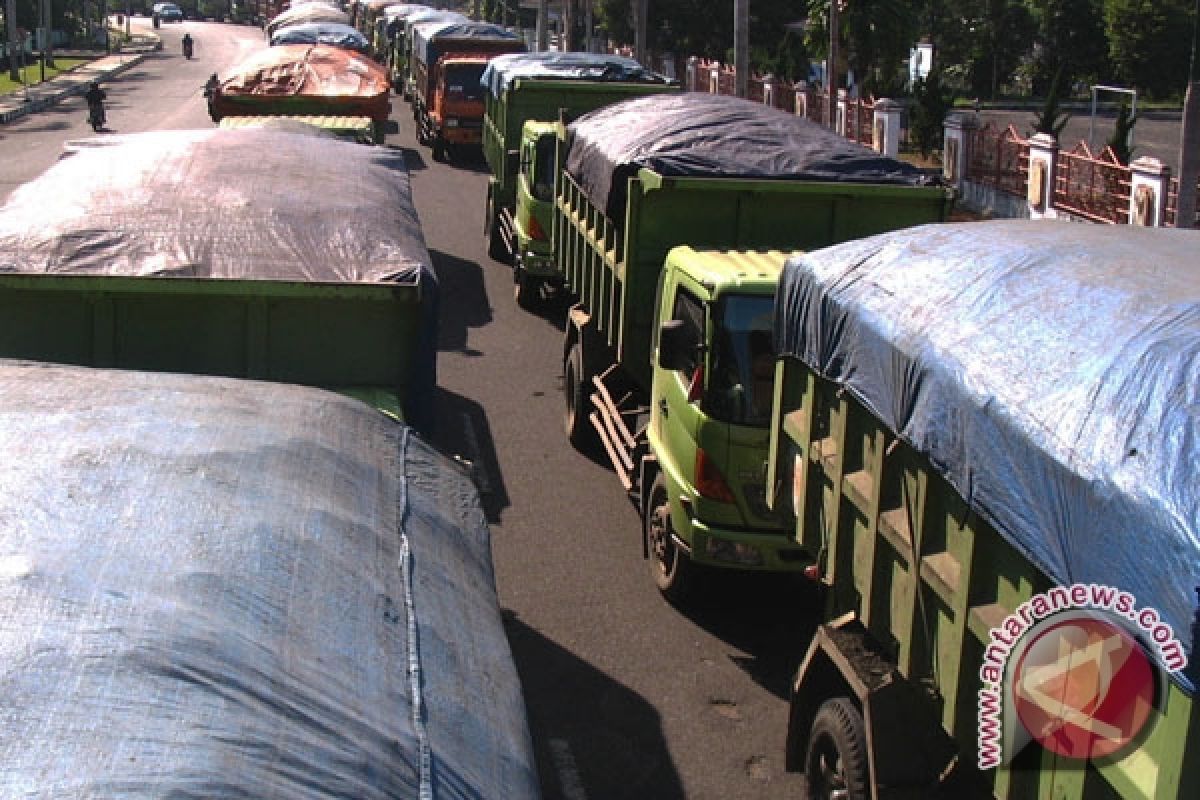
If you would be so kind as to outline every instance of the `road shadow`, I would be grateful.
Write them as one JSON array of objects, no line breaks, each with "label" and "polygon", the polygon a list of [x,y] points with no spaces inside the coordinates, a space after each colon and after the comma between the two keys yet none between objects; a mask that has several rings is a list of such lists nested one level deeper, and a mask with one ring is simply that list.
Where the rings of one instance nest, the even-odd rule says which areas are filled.
[{"label": "road shadow", "polygon": [[522,683],[537,762],[543,800],[624,800],[628,798],[652,798],[656,800],[683,800],[686,795],[666,743],[659,714],[644,698],[522,622],[514,612],[504,611],[504,624]]},{"label": "road shadow", "polygon": [[694,623],[747,655],[729,658],[759,685],[779,698],[788,699],[794,674],[820,621],[823,601],[818,586],[798,575],[754,573],[725,570],[705,570],[702,575],[704,589],[688,606],[677,609]]},{"label": "road shadow", "polygon": [[438,351],[457,351],[469,356],[481,356],[481,352],[468,348],[469,329],[485,326],[492,321],[491,308],[480,267],[477,263],[437,250],[430,250],[432,261],[439,283],[439,320]]},{"label": "road shadow", "polygon": [[482,504],[489,524],[498,524],[501,520],[502,512],[511,505],[496,452],[494,441],[486,412],[480,404],[470,399],[438,387],[435,391],[435,429],[430,438],[433,444],[445,453],[462,457],[471,463],[471,476],[480,494]]}]

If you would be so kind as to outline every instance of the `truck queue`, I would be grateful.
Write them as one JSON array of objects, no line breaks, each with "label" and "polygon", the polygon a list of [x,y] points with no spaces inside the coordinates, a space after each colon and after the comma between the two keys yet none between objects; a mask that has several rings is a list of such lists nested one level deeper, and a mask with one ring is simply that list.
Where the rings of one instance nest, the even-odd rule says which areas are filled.
[{"label": "truck queue", "polygon": [[[296,126],[336,128],[335,118],[366,117],[381,142],[394,86],[411,99],[418,140],[439,161],[479,145],[490,172],[484,233],[490,255],[513,269],[516,302],[532,308],[554,293],[570,298],[562,351],[565,438],[573,447],[605,456],[642,517],[641,549],[662,596],[682,608],[731,570],[802,573],[820,587],[822,621],[794,679],[785,757],[818,797],[1197,797],[1200,784],[1193,639],[1200,568],[1200,508],[1195,501],[1200,294],[1189,233],[1017,221],[947,224],[954,196],[935,177],[776,110],[734,98],[688,93],[627,59],[591,54],[530,54],[512,33],[419,6],[369,0],[344,15],[369,45],[281,44],[223,81],[211,101],[214,119],[288,116]],[[0,211],[0,254],[20,268],[0,277],[4,357],[132,371],[139,390],[159,382],[140,373],[175,372],[330,388],[402,421],[371,444],[383,448],[431,425],[438,285],[408,190],[403,160],[388,149],[330,141],[299,129],[241,129],[114,140],[147,166],[112,175],[75,153]],[[467,664],[453,678],[504,677],[494,708],[458,708],[458,698],[410,693],[411,730],[376,732],[414,744],[403,774],[378,784],[383,797],[470,780],[479,797],[536,797],[536,776],[508,649],[491,643],[487,666]],[[215,223],[228,209],[186,206],[190,195],[153,168],[155,154],[210,164],[212,185],[246,184],[256,214],[231,231]],[[55,183],[89,174],[139,187],[128,207],[110,207],[112,193],[98,186],[95,205],[43,213]],[[499,638],[493,587],[469,598],[458,622]],[[1074,603],[1040,615],[1030,609],[1079,587],[1110,587],[1130,603]],[[381,597],[383,618],[406,619],[402,594],[414,578],[402,569]],[[163,377],[163,392],[254,394],[237,381],[182,387]],[[321,727],[328,748],[357,745],[363,730],[334,721]],[[456,642],[430,627],[434,670],[457,662]],[[181,771],[223,757],[210,741],[178,751]],[[317,198],[280,178],[299,163],[324,183]],[[104,754],[94,780],[149,779]],[[486,530],[452,523],[443,534],[486,550]],[[420,465],[460,485],[454,463],[421,451]],[[985,700],[1004,711],[1005,737],[984,735]],[[1109,688],[1141,657],[1148,687]],[[471,718],[469,747],[433,729]],[[252,176],[233,175],[246,153],[271,150]],[[97,240],[87,221],[99,214],[116,225]],[[1073,666],[1049,680],[1051,648]],[[458,487],[468,518],[477,519],[477,497]],[[1156,619],[1138,627],[1133,599]],[[37,731],[42,712],[32,703],[24,719]],[[334,797],[345,774],[325,774]],[[183,415],[171,425],[211,426]],[[462,579],[452,562],[433,568]],[[60,380],[87,380],[73,367]]]}]

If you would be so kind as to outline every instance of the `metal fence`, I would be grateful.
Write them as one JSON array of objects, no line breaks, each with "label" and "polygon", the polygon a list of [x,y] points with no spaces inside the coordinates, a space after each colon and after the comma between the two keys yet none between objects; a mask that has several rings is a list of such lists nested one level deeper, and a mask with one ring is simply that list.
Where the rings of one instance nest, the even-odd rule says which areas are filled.
[{"label": "metal fence", "polygon": [[969,146],[966,179],[1010,194],[1024,197],[1027,192],[1029,165],[1029,142],[1019,134],[1014,126],[1010,125],[1002,131],[990,123],[972,133]]},{"label": "metal fence", "polygon": [[1053,207],[1098,223],[1119,224],[1128,222],[1132,179],[1130,169],[1121,163],[1109,146],[1098,156],[1094,155],[1086,143],[1080,142],[1071,152],[1059,153],[1055,168],[1055,177],[1053,191]]}]

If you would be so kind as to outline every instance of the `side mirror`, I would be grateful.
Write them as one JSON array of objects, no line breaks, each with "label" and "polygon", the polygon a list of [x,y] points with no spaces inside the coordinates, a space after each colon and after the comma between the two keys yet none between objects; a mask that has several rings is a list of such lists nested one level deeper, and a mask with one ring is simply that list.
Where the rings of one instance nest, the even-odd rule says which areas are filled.
[{"label": "side mirror", "polygon": [[691,359],[694,343],[682,320],[673,319],[662,323],[659,333],[658,356],[658,366],[664,370],[679,371],[687,370],[691,363]]}]

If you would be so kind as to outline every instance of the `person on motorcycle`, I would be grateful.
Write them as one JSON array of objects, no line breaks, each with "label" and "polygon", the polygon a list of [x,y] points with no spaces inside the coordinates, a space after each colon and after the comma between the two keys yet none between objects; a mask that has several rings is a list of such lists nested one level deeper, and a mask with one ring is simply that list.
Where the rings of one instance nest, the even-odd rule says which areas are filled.
[{"label": "person on motorcycle", "polygon": [[106,94],[99,86],[98,81],[92,81],[87,91],[84,95],[89,111],[89,119],[94,130],[98,131],[103,125],[105,121],[105,116],[103,102],[106,98]]},{"label": "person on motorcycle", "polygon": [[185,58],[190,59],[193,53],[193,40],[189,33],[185,33],[182,39],[182,47]]}]

